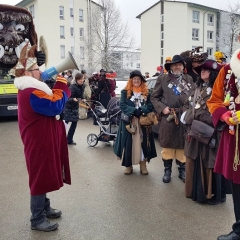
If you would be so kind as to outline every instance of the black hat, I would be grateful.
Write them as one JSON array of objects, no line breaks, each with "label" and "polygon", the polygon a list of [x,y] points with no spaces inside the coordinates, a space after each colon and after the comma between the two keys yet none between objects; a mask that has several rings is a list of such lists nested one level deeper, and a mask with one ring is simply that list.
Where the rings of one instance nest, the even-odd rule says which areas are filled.
[{"label": "black hat", "polygon": [[130,73],[130,78],[132,78],[136,76],[139,76],[140,77],[142,81],[146,82],[146,81],[144,77],[139,70],[135,70]]},{"label": "black hat", "polygon": [[100,69],[100,72],[107,72],[103,69]]},{"label": "black hat", "polygon": [[86,73],[86,70],[81,70],[81,73],[84,74]]},{"label": "black hat", "polygon": [[205,62],[199,66],[194,68],[194,69],[198,74],[199,75],[201,74],[201,70],[203,69],[207,69],[219,72],[223,65],[222,65],[218,63],[214,60],[210,59],[206,59],[208,60],[205,60]]},{"label": "black hat", "polygon": [[178,63],[182,63],[185,69],[185,63],[183,59],[180,55],[174,55],[171,62],[169,63],[165,63],[165,65],[164,66],[167,71],[171,70],[170,69],[170,66],[173,64]]}]

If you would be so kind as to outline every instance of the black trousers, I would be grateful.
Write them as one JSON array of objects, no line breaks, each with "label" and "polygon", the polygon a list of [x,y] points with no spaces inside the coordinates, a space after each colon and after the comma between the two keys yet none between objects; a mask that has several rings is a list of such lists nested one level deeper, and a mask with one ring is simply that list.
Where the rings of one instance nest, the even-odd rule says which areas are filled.
[{"label": "black trousers", "polygon": [[73,141],[73,136],[75,132],[77,126],[77,122],[71,122],[71,125],[68,131],[67,138],[68,143],[72,143]]},{"label": "black trousers", "polygon": [[230,182],[232,191],[232,195],[234,208],[234,212],[236,220],[232,227],[233,231],[237,234],[240,235],[240,184],[236,184],[231,181]]}]

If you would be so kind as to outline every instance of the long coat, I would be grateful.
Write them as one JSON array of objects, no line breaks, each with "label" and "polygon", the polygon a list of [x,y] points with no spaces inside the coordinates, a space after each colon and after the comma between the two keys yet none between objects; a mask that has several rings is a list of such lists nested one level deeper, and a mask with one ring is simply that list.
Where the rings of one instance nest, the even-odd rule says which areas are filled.
[{"label": "long coat", "polygon": [[[211,94],[212,88],[208,87],[203,87],[201,83],[201,85],[193,91],[188,101],[185,102],[184,108],[186,108],[185,114],[185,118],[184,119],[186,123],[187,131],[185,139],[184,153],[186,157],[193,159],[196,159],[199,155],[201,159],[205,168],[214,168],[215,161],[217,152],[218,142],[218,138],[216,134],[215,133],[216,147],[214,148],[210,148],[209,145],[204,144],[198,141],[193,138],[188,138],[188,134],[190,130],[193,119],[203,122],[213,127],[212,118],[210,113],[206,104],[207,100],[210,98]],[[201,100],[199,104],[199,109],[198,107],[194,108],[194,113],[193,115],[192,107],[192,103],[194,96],[195,91],[198,91]]]},{"label": "long coat", "polygon": [[[182,75],[182,81],[185,82],[188,87],[188,91],[182,92],[180,95],[176,94],[175,87],[173,81],[173,76],[169,73],[165,74],[159,76],[151,96],[151,101],[157,113],[162,116],[161,118],[159,132],[158,137],[160,146],[164,148],[179,149],[183,149],[185,140],[184,139],[184,127],[180,120],[180,116],[182,112],[181,109],[183,105],[194,86],[192,79],[189,75],[185,74]],[[167,119],[168,115],[165,115],[161,112],[167,107],[179,109],[176,113],[179,123],[180,124],[176,125],[174,120],[168,122]]]},{"label": "long coat", "polygon": [[19,89],[18,94],[18,119],[20,134],[24,147],[24,151],[29,178],[30,195],[40,195],[60,189],[63,185],[63,183],[71,184],[67,142],[64,123],[55,116],[61,113],[70,94],[70,92],[65,82],[57,81],[52,90],[44,83],[30,77],[26,77],[15,78],[15,86]]},{"label": "long coat", "polygon": [[85,89],[85,85],[80,85],[76,83],[75,83],[71,85],[70,86],[71,95],[70,97],[66,103],[63,113],[64,119],[67,122],[77,122],[79,119],[79,103],[74,101],[73,102],[73,98],[79,98],[83,99],[84,89]]},{"label": "long coat", "polygon": [[[118,132],[114,148],[114,152],[121,160],[123,151],[124,147],[125,149],[127,139],[132,135],[128,132],[126,128],[127,123],[123,121],[120,121]],[[146,127],[142,126],[143,137],[142,148],[144,155],[148,162],[150,162],[150,159],[155,157],[157,156],[155,148],[153,132],[149,134],[149,140],[150,146],[147,146],[147,142]],[[134,103],[129,99],[131,98],[127,98],[127,92],[126,90],[122,90],[121,92],[120,107],[123,113],[131,117],[136,109]],[[150,101],[150,97],[148,97],[147,101],[143,101],[143,105],[141,107],[143,114],[146,114],[152,111],[153,111],[153,107]]]},{"label": "long coat", "polygon": [[[207,103],[209,110],[212,114],[213,123],[215,127],[216,126],[222,125],[222,121],[220,119],[223,114],[230,110],[224,106],[224,96],[225,98],[224,90],[230,91],[231,95],[234,99],[238,96],[238,92],[237,88],[235,84],[235,78],[234,74],[227,73],[230,71],[231,73],[230,65],[227,65],[221,69],[215,81],[211,97]],[[225,125],[222,131],[222,135],[219,146],[214,171],[223,175],[226,179],[234,181],[232,182],[240,185],[240,166],[237,166],[237,170],[233,168],[234,158],[235,157],[236,135],[237,129],[235,125],[235,135],[229,134],[229,126]],[[240,104],[236,104],[235,110],[240,111]],[[237,151],[239,155],[240,141],[238,141]],[[238,139],[240,135],[240,128],[238,128]],[[228,82],[229,79],[228,90],[226,84]]]}]

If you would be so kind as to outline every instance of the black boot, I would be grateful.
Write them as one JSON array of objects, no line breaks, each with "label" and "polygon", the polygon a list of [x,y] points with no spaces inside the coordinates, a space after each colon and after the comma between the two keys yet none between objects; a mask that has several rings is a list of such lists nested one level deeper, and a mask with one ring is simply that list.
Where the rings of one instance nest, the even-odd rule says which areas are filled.
[{"label": "black boot", "polygon": [[172,165],[172,161],[173,161],[172,159],[168,160],[164,160],[163,158],[164,166],[165,169],[164,170],[163,182],[165,183],[169,183],[171,179]]},{"label": "black boot", "polygon": [[230,231],[230,233],[226,235],[222,235],[217,238],[217,240],[240,240],[240,236],[236,234],[236,233],[232,231],[231,233]]},{"label": "black boot", "polygon": [[185,183],[185,163],[183,163],[178,160],[176,160],[176,162],[178,166],[179,173],[178,177]]}]

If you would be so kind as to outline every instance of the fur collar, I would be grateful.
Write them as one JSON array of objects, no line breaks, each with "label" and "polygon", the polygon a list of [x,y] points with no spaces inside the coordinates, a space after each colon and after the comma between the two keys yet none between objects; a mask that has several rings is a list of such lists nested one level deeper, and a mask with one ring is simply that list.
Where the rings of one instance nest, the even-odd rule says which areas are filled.
[{"label": "fur collar", "polygon": [[53,95],[52,91],[45,83],[38,80],[32,77],[28,76],[24,76],[20,77],[16,77],[14,81],[14,84],[17,89],[22,90],[29,88],[35,88],[44,92],[49,95]]}]

